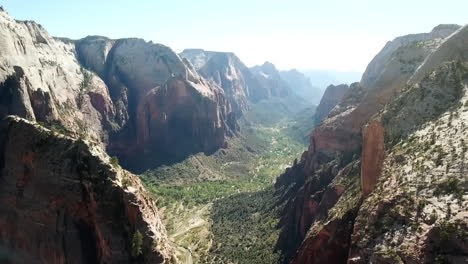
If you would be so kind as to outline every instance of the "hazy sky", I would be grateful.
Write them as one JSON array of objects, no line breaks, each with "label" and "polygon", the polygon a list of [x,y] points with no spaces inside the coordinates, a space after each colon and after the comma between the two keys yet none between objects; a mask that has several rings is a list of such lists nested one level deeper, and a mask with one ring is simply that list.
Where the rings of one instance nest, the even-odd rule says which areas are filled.
[{"label": "hazy sky", "polygon": [[390,0],[386,1],[372,0],[320,0],[288,0],[284,1],[266,0],[152,0],[78,0],[0,0],[0,4],[16,19],[33,20],[43,25],[52,35],[73,38],[80,38],[90,35],[103,35],[113,38],[138,37],[167,45],[178,53],[185,48],[203,48],[207,50],[226,51],[233,51],[249,66],[262,63],[267,60],[273,62],[280,69],[298,68],[303,69],[333,69],[343,71],[364,71],[367,64],[386,42],[397,36],[410,33],[427,32],[439,23],[451,23],[464,24],[468,22],[468,0]]}]

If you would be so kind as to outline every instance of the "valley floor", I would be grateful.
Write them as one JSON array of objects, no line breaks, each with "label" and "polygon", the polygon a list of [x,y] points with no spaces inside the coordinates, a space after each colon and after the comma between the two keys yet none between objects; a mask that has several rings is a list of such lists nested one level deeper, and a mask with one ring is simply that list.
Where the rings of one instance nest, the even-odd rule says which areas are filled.
[{"label": "valley floor", "polygon": [[[299,112],[280,111],[279,113],[264,111],[266,105],[254,106],[241,123],[241,131],[239,135],[230,139],[228,148],[218,150],[215,154],[208,156],[201,153],[190,157],[182,162],[144,173],[142,177],[148,188],[157,198],[171,239],[179,250],[179,259],[184,263],[277,263],[280,259],[280,253],[274,251],[279,232],[277,228],[280,205],[276,203],[273,185],[276,179],[306,148],[307,131],[297,119]],[[313,109],[302,110],[302,116],[313,116]]]}]

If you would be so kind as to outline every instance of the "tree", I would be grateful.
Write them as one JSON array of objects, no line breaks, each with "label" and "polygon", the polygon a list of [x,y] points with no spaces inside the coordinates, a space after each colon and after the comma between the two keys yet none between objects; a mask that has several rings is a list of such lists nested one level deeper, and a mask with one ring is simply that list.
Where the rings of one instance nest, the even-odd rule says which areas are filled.
[{"label": "tree", "polygon": [[138,229],[134,234],[133,236],[132,243],[132,255],[133,257],[137,257],[142,254],[143,238],[142,234],[141,234]]}]

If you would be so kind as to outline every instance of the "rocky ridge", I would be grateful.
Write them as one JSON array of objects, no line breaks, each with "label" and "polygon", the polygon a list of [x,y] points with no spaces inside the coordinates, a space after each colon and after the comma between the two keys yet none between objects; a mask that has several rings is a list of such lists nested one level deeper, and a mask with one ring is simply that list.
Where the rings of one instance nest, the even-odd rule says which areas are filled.
[{"label": "rocky ridge", "polygon": [[285,81],[281,77],[280,73],[273,64],[269,62],[266,62],[262,65],[258,65],[251,68],[251,70],[254,75],[258,80],[263,87],[267,87],[263,89],[263,97],[269,98],[274,97],[284,97],[292,93],[291,89]]},{"label": "rocky ridge", "polygon": [[240,117],[247,111],[249,102],[256,103],[262,100],[267,100],[276,97],[283,98],[292,94],[291,86],[283,79],[280,73],[272,63],[266,63],[261,66],[256,66],[249,69],[234,53],[228,52],[219,52],[207,51],[200,49],[185,49],[180,56],[189,60],[196,70],[205,78],[212,81],[222,87],[237,116]]},{"label": "rocky ridge", "polygon": [[349,86],[345,84],[340,85],[331,85],[327,87],[321,99],[316,111],[316,114],[314,115],[315,123],[318,124],[324,119],[337,104],[341,102],[342,99],[345,95],[349,88]]},{"label": "rocky ridge", "polygon": [[[163,45],[146,42],[140,39],[130,39],[112,40],[101,37],[88,37],[76,42],[78,58],[86,67],[96,71],[108,86],[120,118],[116,120],[120,128],[119,133],[113,133],[112,141],[108,148],[110,152],[122,157],[131,162],[139,162],[131,159],[138,153],[145,153],[146,157],[156,156],[161,159],[178,160],[192,153],[201,152],[209,153],[225,145],[225,138],[232,135],[238,130],[235,115],[221,88],[215,84],[204,79],[197,72],[187,61],[182,60],[179,56]],[[132,69],[141,69],[136,72]]]},{"label": "rocky ridge", "polygon": [[138,177],[122,169],[97,145],[82,139],[74,139],[18,117],[9,116],[3,120],[0,127],[0,176],[2,180],[0,200],[1,206],[0,244],[4,251],[0,259],[9,263],[166,263],[176,260],[155,204],[143,187]]},{"label": "rocky ridge", "polygon": [[[414,137],[410,135],[431,124],[443,132],[443,125],[437,120],[443,116],[451,116],[451,120],[461,126],[456,129],[460,134],[460,139],[468,137],[464,132],[463,100],[461,94],[466,92],[466,82],[463,63],[456,60],[466,61],[463,56],[441,56],[447,43],[458,43],[458,50],[450,54],[464,54],[465,47],[458,41],[466,36],[461,28],[458,32],[456,26],[437,26],[431,34],[413,35],[397,38],[389,52],[389,43],[372,61],[361,82],[352,85],[348,93],[323,122],[312,132],[310,145],[297,164],[287,170],[276,182],[277,190],[287,204],[282,221],[282,233],[277,246],[292,263],[319,263],[327,258],[330,263],[419,263],[437,258],[456,263],[467,253],[463,233],[466,228],[466,219],[458,218],[426,222],[420,221],[411,213],[401,213],[400,209],[412,204],[414,193],[401,186],[391,184],[410,171],[418,171],[416,166],[395,166],[395,163],[417,162],[426,166],[430,164],[428,157],[412,159],[409,155],[421,155],[416,149],[397,151],[394,146],[408,144]],[[438,193],[461,205],[466,204],[465,187],[449,191],[444,187],[449,185],[446,181],[467,182],[463,173],[450,178],[450,165],[437,185],[434,181],[422,181],[420,175],[406,182],[420,186],[414,189],[431,194]],[[450,144],[437,144],[443,153],[452,152],[454,161],[462,159],[462,143],[452,151]],[[414,81],[420,69],[425,69],[434,56],[450,59],[432,62],[432,71],[419,81]],[[461,216],[467,212],[459,207],[437,207],[435,215],[447,215],[447,209],[453,215],[456,209]],[[402,249],[400,240],[414,228],[419,229],[417,236],[410,236]],[[431,138],[448,140],[448,130]],[[439,243],[446,240],[447,231],[452,238],[449,244]],[[425,200],[420,207],[433,203],[430,208],[438,203]],[[459,114],[449,114],[456,109]],[[456,245],[452,251],[448,245]],[[388,114],[389,108],[396,112]],[[438,248],[434,252],[434,242]],[[420,244],[414,241],[427,241]]]},{"label": "rocky ridge", "polygon": [[[167,47],[138,39],[128,39],[112,40],[104,37],[94,36],[75,41],[51,37],[40,25],[29,21],[17,21],[9,17],[6,12],[0,11],[1,52],[0,73],[0,116],[15,115],[43,123],[49,127],[77,136],[84,135],[107,149],[113,155],[118,155],[123,164],[137,172],[164,162],[171,162],[197,152],[211,152],[226,145],[226,138],[236,133],[238,129],[234,112],[223,91],[219,86],[204,79],[190,65]],[[145,154],[137,159],[132,158],[138,154]]]},{"label": "rocky ridge", "polygon": [[248,108],[248,100],[256,101],[255,94],[255,90],[259,89],[259,84],[254,78],[250,71],[235,54],[227,52],[218,52],[206,51],[199,49],[185,49],[180,55],[180,56],[189,60],[197,71],[205,78],[212,81],[221,87],[222,87],[235,112],[238,117],[242,116]]}]

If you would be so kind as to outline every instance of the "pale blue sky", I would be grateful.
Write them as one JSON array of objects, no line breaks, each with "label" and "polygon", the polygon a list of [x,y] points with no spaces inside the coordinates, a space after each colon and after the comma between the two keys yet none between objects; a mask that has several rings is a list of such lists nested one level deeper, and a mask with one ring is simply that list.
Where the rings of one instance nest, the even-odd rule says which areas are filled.
[{"label": "pale blue sky", "polygon": [[119,0],[0,0],[0,4],[16,19],[33,20],[43,25],[52,35],[73,38],[80,38],[90,35],[104,35],[112,38],[137,37],[167,45],[177,52],[185,48],[201,48],[220,51],[233,51],[249,66],[261,63],[266,60],[273,62],[281,69],[295,68],[326,69],[334,69],[344,71],[364,71],[367,64],[386,42],[397,36],[410,33],[427,32],[439,23],[451,23],[464,24],[468,22],[468,0],[391,0],[386,1],[370,0],[355,1],[345,0],[289,0],[285,1],[263,0],[173,0],[157,1],[143,0],[137,1]]}]

